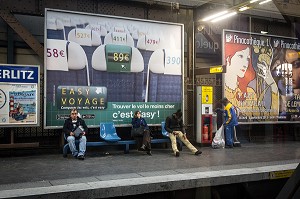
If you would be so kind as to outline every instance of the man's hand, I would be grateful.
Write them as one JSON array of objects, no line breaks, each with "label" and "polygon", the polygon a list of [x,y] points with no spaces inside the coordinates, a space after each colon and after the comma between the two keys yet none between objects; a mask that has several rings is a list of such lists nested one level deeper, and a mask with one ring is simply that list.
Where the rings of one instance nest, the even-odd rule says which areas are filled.
[{"label": "man's hand", "polygon": [[70,132],[70,136],[73,136],[76,135],[72,132]]},{"label": "man's hand", "polygon": [[172,133],[173,135],[177,135],[179,134],[175,131],[173,131]]},{"label": "man's hand", "polygon": [[84,132],[82,132],[83,137],[86,133]]}]

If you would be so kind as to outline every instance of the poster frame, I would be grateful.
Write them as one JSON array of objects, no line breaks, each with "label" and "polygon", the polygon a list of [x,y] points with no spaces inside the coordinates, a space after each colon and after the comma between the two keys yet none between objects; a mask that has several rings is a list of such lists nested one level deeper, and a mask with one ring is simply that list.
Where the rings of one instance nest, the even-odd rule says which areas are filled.
[{"label": "poster frame", "polygon": [[[44,32],[44,45],[45,43],[44,50],[44,75],[45,73],[44,80],[44,91],[45,89],[44,96],[44,129],[60,129],[63,127],[61,126],[47,126],[47,117],[46,119],[47,113],[46,114],[47,109],[47,105],[46,107],[47,101],[46,95],[47,83],[47,69],[46,65],[47,49],[47,15],[48,11],[55,12],[64,13],[69,14],[67,13],[74,14],[83,15],[95,17],[101,17],[115,19],[134,21],[158,24],[172,25],[180,27],[181,31],[181,42],[180,40],[181,48],[181,94],[182,92],[181,101],[181,109],[183,109],[184,105],[184,62],[185,64],[184,55],[184,24],[171,22],[167,22],[152,20],[142,19],[127,17],[108,15],[92,13],[88,13],[84,12],[74,11],[58,9],[49,8],[45,8]],[[129,127],[132,125],[130,124],[117,124],[114,126],[121,127]],[[99,128],[99,125],[88,125],[89,128]],[[162,124],[151,124],[150,122],[149,126],[157,126]],[[183,110],[183,120],[185,117],[184,111]]]},{"label": "poster frame", "polygon": [[[0,123],[0,127],[6,128],[7,127],[39,127],[40,125],[40,86],[40,65],[14,64],[1,64],[1,66],[5,66],[20,67],[26,67],[37,68],[37,73],[36,94],[36,122],[34,123],[14,123],[4,124],[4,125]],[[29,84],[31,83],[25,82],[21,82],[18,84],[23,85]],[[12,82],[2,82],[1,83],[12,84],[16,84],[18,83]],[[7,103],[9,103],[9,98],[7,98]]]},{"label": "poster frame", "polygon": [[[227,29],[223,29],[222,34],[221,43],[222,41],[222,64],[225,65],[226,65],[225,60],[225,40],[224,42],[225,32],[241,33],[244,34],[261,36],[270,37],[282,38],[285,39],[298,40],[298,38],[294,37],[290,37],[274,35],[270,34],[254,33],[252,32],[242,31]],[[296,123],[300,122],[296,120],[294,121],[258,121],[240,122],[239,120],[239,124],[247,125],[252,124],[275,124],[282,123],[280,124],[289,123]],[[222,82],[222,97],[225,97],[225,83],[224,78],[225,80],[225,75],[223,72],[222,77],[223,81]]]}]

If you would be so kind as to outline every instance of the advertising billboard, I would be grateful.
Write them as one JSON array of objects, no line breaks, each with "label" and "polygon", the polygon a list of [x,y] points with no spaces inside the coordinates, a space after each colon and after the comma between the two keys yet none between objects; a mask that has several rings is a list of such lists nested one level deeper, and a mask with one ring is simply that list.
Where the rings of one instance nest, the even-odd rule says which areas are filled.
[{"label": "advertising billboard", "polygon": [[183,98],[183,77],[182,73],[183,63],[183,24],[166,23],[84,13],[77,13],[66,11],[50,9],[46,9],[45,26],[45,75],[46,79],[45,86],[45,128],[61,128],[65,119],[69,117],[70,109],[76,108],[89,127],[98,127],[101,122],[113,122],[119,126],[129,126],[135,111],[140,110],[143,116],[149,124],[160,124],[169,115],[181,107]]},{"label": "advertising billboard", "polygon": [[39,98],[38,100],[39,92],[39,66],[15,65],[6,65],[0,64],[0,126],[8,126],[18,127],[25,126],[38,126],[39,124],[38,117],[39,119]]},{"label": "advertising billboard", "polygon": [[298,69],[300,66],[298,59],[298,53],[300,50],[300,42],[295,38],[290,38],[271,35],[248,33],[250,32],[240,32],[229,30],[223,30],[223,64],[227,66],[227,71],[224,75],[224,96],[228,98],[231,103],[236,106],[239,117],[239,122],[246,123],[259,123],[285,122],[300,121],[300,108],[299,104],[300,100],[300,75],[298,75]]}]

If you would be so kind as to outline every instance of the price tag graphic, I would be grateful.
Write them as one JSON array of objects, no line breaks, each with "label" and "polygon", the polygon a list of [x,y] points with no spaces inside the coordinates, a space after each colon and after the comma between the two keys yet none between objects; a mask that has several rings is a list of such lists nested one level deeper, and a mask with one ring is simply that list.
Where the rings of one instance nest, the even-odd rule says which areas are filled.
[{"label": "price tag graphic", "polygon": [[103,25],[95,24],[91,24],[87,26],[86,29],[90,29],[96,32],[101,36],[105,36],[107,34],[107,30],[106,29]]},{"label": "price tag graphic", "polygon": [[114,26],[114,32],[125,33],[126,32],[124,27],[120,27],[116,26],[115,28]]},{"label": "price tag graphic", "polygon": [[115,45],[109,44],[105,46],[106,59],[107,63],[107,71],[112,72],[130,72],[131,66],[131,61],[132,51],[131,47],[127,46],[119,45]]},{"label": "price tag graphic", "polygon": [[67,51],[66,49],[67,47],[67,41],[63,40],[47,39],[47,70],[53,70],[68,71]]},{"label": "price tag graphic", "polygon": [[[86,29],[76,28],[74,32],[75,34],[75,39],[76,43],[77,43],[83,46],[92,46],[92,30],[88,29]],[[70,33],[71,34],[72,30]]]},{"label": "price tag graphic", "polygon": [[115,44],[122,45],[126,45],[127,43],[127,34],[122,32],[114,32],[111,34],[112,38],[112,43]]},{"label": "price tag graphic", "polygon": [[166,49],[164,50],[165,54],[165,69],[164,74],[177,75],[181,75],[181,51],[179,50]]},{"label": "price tag graphic", "polygon": [[146,50],[149,50],[154,51],[158,49],[159,49],[160,39],[159,37],[151,35],[146,35],[145,38],[146,46]]}]

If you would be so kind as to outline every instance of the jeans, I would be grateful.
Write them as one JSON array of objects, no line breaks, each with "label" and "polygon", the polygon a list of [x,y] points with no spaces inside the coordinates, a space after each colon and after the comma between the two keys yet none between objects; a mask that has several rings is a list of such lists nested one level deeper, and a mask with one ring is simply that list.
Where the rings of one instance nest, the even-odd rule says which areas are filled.
[{"label": "jeans", "polygon": [[176,137],[177,137],[190,149],[192,153],[194,153],[198,151],[189,141],[188,139],[185,139],[183,133],[180,131],[173,131],[178,134],[176,135],[172,134],[174,133],[169,133],[169,137],[171,141],[172,145],[172,148],[174,153],[179,152],[178,148],[177,150],[177,146]]},{"label": "jeans", "polygon": [[86,136],[82,136],[79,140],[79,153],[78,150],[76,148],[75,141],[75,137],[73,136],[68,136],[67,139],[67,141],[69,145],[70,150],[73,156],[76,157],[80,155],[85,155],[86,147],[86,140],[87,142]]},{"label": "jeans", "polygon": [[233,146],[233,142],[234,130],[234,126],[231,126],[227,125],[223,127],[225,127],[225,142],[226,146]]}]

